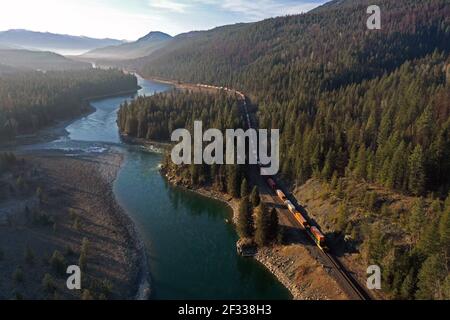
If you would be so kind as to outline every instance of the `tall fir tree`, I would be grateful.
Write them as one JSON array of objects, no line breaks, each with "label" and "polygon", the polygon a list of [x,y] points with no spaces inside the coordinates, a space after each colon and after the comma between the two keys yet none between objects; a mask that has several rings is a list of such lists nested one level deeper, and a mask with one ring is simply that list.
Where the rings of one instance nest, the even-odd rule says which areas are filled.
[{"label": "tall fir tree", "polygon": [[268,213],[266,208],[262,202],[258,207],[256,207],[254,211],[255,227],[255,241],[258,246],[263,247],[270,243],[270,217]]},{"label": "tall fir tree", "polygon": [[254,208],[258,207],[261,201],[260,197],[259,188],[256,186],[254,186],[251,193],[250,198],[251,203],[253,207]]},{"label": "tall fir tree", "polygon": [[237,227],[238,235],[242,238],[248,238],[252,236],[253,234],[253,226],[252,211],[250,206],[249,199],[248,197],[243,197],[240,202],[239,207],[237,219]]},{"label": "tall fir tree", "polygon": [[240,194],[241,198],[247,197],[249,194],[249,190],[248,183],[246,178],[245,177],[242,181],[240,189]]},{"label": "tall fir tree", "polygon": [[421,146],[417,145],[409,158],[409,191],[413,194],[417,196],[422,195],[425,189],[425,170],[424,165],[423,150]]}]

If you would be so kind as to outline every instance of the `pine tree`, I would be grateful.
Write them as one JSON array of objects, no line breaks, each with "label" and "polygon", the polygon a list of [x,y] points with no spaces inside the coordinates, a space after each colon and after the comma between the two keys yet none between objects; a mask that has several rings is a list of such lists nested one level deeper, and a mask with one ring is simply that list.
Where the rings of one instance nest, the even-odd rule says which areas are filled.
[{"label": "pine tree", "polygon": [[322,170],[322,178],[326,180],[329,180],[334,170],[334,168],[333,164],[335,163],[334,154],[331,148],[328,152],[326,157],[324,166]]},{"label": "pine tree", "polygon": [[66,269],[66,261],[63,255],[57,250],[55,250],[51,258],[50,259],[50,263],[53,269],[58,275],[62,275],[65,273]]},{"label": "pine tree", "polygon": [[[443,299],[446,300],[450,300],[450,274],[445,278],[444,282],[443,295]],[[450,77],[449,78],[450,80]]]},{"label": "pine tree", "polygon": [[56,289],[56,285],[55,282],[53,278],[50,274],[46,273],[42,281],[42,285],[44,289],[47,293],[54,293]]},{"label": "pine tree", "polygon": [[252,213],[248,197],[243,197],[240,202],[237,219],[237,231],[240,238],[248,238],[252,236],[253,234],[253,224]]},{"label": "pine tree", "polygon": [[417,248],[422,252],[427,255],[431,255],[437,253],[440,246],[440,242],[438,228],[438,221],[434,220],[429,222],[426,226],[424,231],[418,243],[417,244]]},{"label": "pine tree", "polygon": [[269,244],[270,240],[270,219],[269,215],[265,206],[261,203],[258,207],[256,207],[254,212],[255,226],[255,241],[259,247],[263,247]]},{"label": "pine tree", "polygon": [[419,272],[418,277],[418,290],[416,293],[416,299],[441,299],[443,294],[444,284],[445,279],[447,275],[446,268],[445,264],[442,257],[438,254],[434,254],[427,258],[423,264]]},{"label": "pine tree", "polygon": [[269,214],[270,223],[269,224],[269,237],[270,241],[274,242],[275,241],[278,239],[279,229],[279,223],[278,214],[275,208],[272,208]]},{"label": "pine tree", "polygon": [[415,201],[410,213],[408,225],[408,228],[409,232],[412,236],[416,243],[421,236],[424,224],[424,217],[425,213],[424,202],[423,198],[419,198],[415,200]]},{"label": "pine tree", "polygon": [[418,196],[423,194],[425,187],[425,173],[423,155],[423,150],[421,146],[417,145],[409,159],[409,191],[413,194]]},{"label": "pine tree", "polygon": [[330,184],[330,186],[332,190],[336,190],[338,182],[338,175],[337,171],[334,171],[332,177]]},{"label": "pine tree", "polygon": [[364,145],[361,145],[358,152],[356,163],[355,172],[355,176],[360,179],[366,179],[367,175],[367,164],[366,149]]},{"label": "pine tree", "polygon": [[367,241],[368,251],[368,263],[374,263],[380,265],[384,256],[386,252],[385,240],[383,232],[379,224],[375,224],[371,226],[370,236]]},{"label": "pine tree", "polygon": [[253,208],[254,208],[258,207],[261,201],[258,187],[257,186],[253,186],[255,187],[253,188],[250,196],[250,200]]},{"label": "pine tree", "polygon": [[450,207],[447,207],[441,215],[439,223],[439,227],[440,245],[444,252],[443,253],[447,256],[445,257],[450,258]]},{"label": "pine tree", "polygon": [[348,223],[348,211],[347,206],[345,203],[341,203],[337,210],[336,228],[340,233],[344,232]]},{"label": "pine tree", "polygon": [[394,189],[401,190],[406,189],[406,184],[405,186],[407,175],[407,164],[406,147],[403,141],[396,149],[390,164],[390,168],[388,173],[387,182],[388,187]]},{"label": "pine tree", "polygon": [[249,194],[249,190],[247,180],[245,177],[242,181],[240,190],[240,194],[241,198],[247,197]]},{"label": "pine tree", "polygon": [[401,298],[405,300],[409,300],[413,298],[413,296],[415,288],[415,282],[414,271],[415,270],[411,269],[406,277],[405,277],[401,287],[400,292]]}]

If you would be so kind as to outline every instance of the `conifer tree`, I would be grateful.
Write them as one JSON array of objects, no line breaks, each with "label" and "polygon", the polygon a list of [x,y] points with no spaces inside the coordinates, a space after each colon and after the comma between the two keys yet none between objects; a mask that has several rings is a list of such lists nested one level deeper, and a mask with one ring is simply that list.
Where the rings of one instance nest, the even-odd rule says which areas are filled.
[{"label": "conifer tree", "polygon": [[253,227],[252,210],[251,210],[249,201],[248,197],[243,197],[240,202],[239,207],[237,221],[237,227],[238,235],[242,238],[248,238],[252,236],[253,234]]},{"label": "conifer tree", "polygon": [[424,225],[424,218],[425,214],[424,201],[421,197],[415,200],[415,201],[410,213],[408,227],[410,233],[415,241],[417,241],[421,236]]},{"label": "conifer tree", "polygon": [[400,294],[402,298],[402,299],[409,300],[413,298],[413,294],[415,289],[415,278],[414,271],[412,268],[404,279],[400,290]]},{"label": "conifer tree", "polygon": [[265,206],[261,203],[258,207],[256,207],[254,211],[255,227],[255,241],[258,246],[263,247],[269,244],[270,240],[270,226],[271,220],[269,215]]},{"label": "conifer tree", "polygon": [[438,254],[434,254],[427,258],[423,264],[419,272],[418,277],[418,290],[416,293],[416,299],[441,299],[443,295],[443,291],[445,284],[445,279],[447,275],[445,264],[442,257]]},{"label": "conifer tree", "polygon": [[247,197],[249,194],[249,190],[247,180],[245,177],[242,181],[240,189],[240,194],[241,198]]},{"label": "conifer tree", "polygon": [[413,194],[418,196],[423,194],[425,187],[425,172],[423,156],[423,151],[422,147],[418,144],[409,158],[409,191]]},{"label": "conifer tree", "polygon": [[250,198],[251,203],[253,207],[254,208],[258,207],[261,201],[258,187],[256,186],[254,186],[251,193]]},{"label": "conifer tree", "polygon": [[269,229],[269,240],[273,242],[277,240],[279,232],[279,223],[278,214],[275,208],[272,208],[270,211],[269,216],[270,220]]}]

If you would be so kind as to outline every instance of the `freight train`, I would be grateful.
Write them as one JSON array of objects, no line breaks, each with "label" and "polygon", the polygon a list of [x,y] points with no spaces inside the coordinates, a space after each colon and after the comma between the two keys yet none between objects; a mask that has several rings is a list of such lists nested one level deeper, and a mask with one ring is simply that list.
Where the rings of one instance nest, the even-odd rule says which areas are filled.
[{"label": "freight train", "polygon": [[274,179],[269,177],[266,181],[268,185],[277,195],[280,200],[285,204],[296,220],[303,228],[311,238],[321,250],[325,251],[327,250],[325,237],[321,231],[315,226],[311,226],[306,218],[298,211],[293,203],[289,201],[284,192],[280,189],[278,187]]},{"label": "freight train", "polygon": [[[325,237],[321,232],[316,226],[311,226],[306,218],[301,214],[287,197],[283,191],[277,187],[276,181],[272,178],[267,178],[266,182],[269,186],[277,195],[281,201],[285,204],[296,220],[303,228],[320,249],[324,251],[327,251],[326,241]],[[248,113],[246,109],[246,120],[248,128],[251,129],[252,127],[251,121]],[[238,91],[235,91],[237,95],[241,97],[244,102],[244,107],[248,106],[245,99],[245,95]],[[263,166],[258,158],[258,166],[261,167]],[[226,91],[230,89],[225,88]]]}]

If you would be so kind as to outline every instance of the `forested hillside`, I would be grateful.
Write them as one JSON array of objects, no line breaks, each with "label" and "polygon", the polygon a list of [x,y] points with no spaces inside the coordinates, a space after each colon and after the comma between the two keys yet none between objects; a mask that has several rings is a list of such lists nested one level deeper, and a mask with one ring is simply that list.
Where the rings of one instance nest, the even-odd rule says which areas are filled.
[{"label": "forested hillside", "polygon": [[65,71],[57,71],[44,73],[40,72],[26,72],[0,76],[0,140],[6,140],[22,133],[30,133],[59,119],[64,119],[78,115],[89,110],[85,99],[91,97],[102,95],[111,94],[122,91],[137,89],[137,80],[135,76],[126,74],[116,70],[93,70]]},{"label": "forested hillside", "polygon": [[193,129],[194,121],[203,121],[204,128],[215,128],[222,130],[229,128],[238,128],[242,127],[239,108],[237,99],[227,95],[226,93],[216,94],[207,94],[200,92],[193,92],[171,91],[173,92],[159,94],[149,97],[139,97],[130,103],[126,103],[122,105],[118,114],[118,124],[122,133],[135,137],[158,141],[170,141],[171,135],[175,129],[184,128]]},{"label": "forested hillside", "polygon": [[172,37],[170,35],[160,32],[150,32],[150,33],[134,42],[126,43],[120,45],[110,46],[93,50],[86,53],[79,57],[85,60],[90,60],[101,61],[134,59],[147,56],[166,45]]},{"label": "forested hillside", "polygon": [[[302,184],[315,173],[331,177],[334,171],[341,175],[353,170],[358,155],[367,158],[359,178],[379,182],[405,192],[421,195],[434,191],[445,197],[449,188],[448,135],[450,59],[450,2],[443,0],[417,1],[379,1],[382,12],[382,31],[369,31],[366,27],[368,1],[341,1],[302,15],[270,19],[258,23],[231,26],[185,36],[136,64],[146,76],[155,76],[195,83],[199,82],[230,86],[250,94],[260,106],[261,126],[282,129],[282,173],[294,183]],[[387,165],[400,167],[399,172],[393,173]]]},{"label": "forested hillside", "polygon": [[[163,93],[148,97],[140,97],[130,103],[126,103],[121,106],[118,116],[118,123],[121,133],[132,137],[165,142],[170,141],[173,130],[181,128],[186,128],[193,132],[194,121],[203,121],[203,128],[216,128],[220,130],[231,128],[242,128],[243,124],[238,100],[234,97],[223,92],[214,93],[180,91],[176,90],[168,93]],[[239,188],[245,176],[244,166],[232,165],[193,165],[175,166],[170,160],[170,154],[167,154],[164,163],[165,170],[174,170],[181,177],[193,185],[213,185],[221,191],[226,192],[233,196],[239,196]]]},{"label": "forested hillside", "polygon": [[87,63],[75,61],[64,57],[58,54],[50,52],[46,52],[23,50],[8,49],[2,50],[0,48],[0,64],[21,70],[31,70],[54,71],[86,69],[91,68],[91,64]]},{"label": "forested hillside", "polygon": [[[235,88],[248,94],[259,109],[257,116],[261,128],[279,128],[281,132],[281,175],[294,189],[309,181],[320,181],[324,194],[321,203],[339,203],[337,211],[327,212],[323,219],[333,225],[327,239],[344,242],[345,251],[351,246],[360,253],[358,260],[363,270],[369,263],[382,266],[384,292],[393,298],[444,299],[450,297],[449,253],[450,125],[450,2],[446,0],[415,1],[411,0],[381,0],[382,30],[369,31],[366,26],[366,9],[373,1],[344,0],[332,2],[306,14],[265,20],[257,23],[228,26],[205,32],[196,32],[176,37],[170,44],[144,59],[132,62],[132,66],[148,77],[158,77],[193,83],[204,83]],[[162,122],[164,138],[174,126]],[[160,122],[154,121],[147,132],[158,128]]]}]

